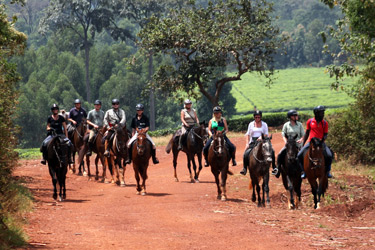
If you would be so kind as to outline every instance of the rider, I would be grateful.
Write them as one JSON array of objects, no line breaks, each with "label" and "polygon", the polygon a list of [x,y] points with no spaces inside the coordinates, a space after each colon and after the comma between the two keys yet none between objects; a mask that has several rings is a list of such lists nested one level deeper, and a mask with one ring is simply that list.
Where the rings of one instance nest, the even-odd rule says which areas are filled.
[{"label": "rider", "polygon": [[149,119],[145,114],[144,116],[144,105],[142,104],[137,104],[136,106],[136,110],[137,114],[136,115],[132,120],[131,124],[132,132],[132,137],[129,141],[127,145],[129,149],[128,151],[129,155],[129,159],[126,161],[126,165],[131,163],[132,155],[132,143],[137,139],[138,133],[142,132],[146,133],[146,136],[152,145],[151,153],[153,162],[153,163],[158,165],[159,161],[156,157],[156,146],[149,135],[147,133],[149,129],[150,124]]},{"label": "rider", "polygon": [[181,133],[179,140],[178,150],[182,150],[183,146],[183,142],[185,138],[187,133],[195,124],[199,124],[199,120],[195,109],[192,108],[192,101],[188,99],[187,98],[184,102],[184,109],[181,110],[181,120],[182,124]]},{"label": "rider", "polygon": [[[302,123],[298,121],[298,112],[295,110],[289,110],[287,113],[287,117],[289,121],[285,123],[282,129],[282,137],[286,145],[287,141],[286,135],[293,138],[297,134],[296,141],[298,149],[301,148],[304,134],[305,134],[304,129]],[[277,179],[280,175],[280,171],[279,173],[280,166],[283,161],[285,157],[286,151],[286,147],[284,146],[279,153],[277,157],[277,166],[272,172],[273,175],[276,175]]]},{"label": "rider", "polygon": [[[306,130],[305,134],[303,138],[303,143],[304,147],[300,150],[297,157],[298,157],[299,164],[302,171],[301,176],[302,179],[307,178],[305,173],[303,164],[304,158],[305,153],[310,145],[310,140],[314,137],[318,138],[322,141],[323,145],[323,152],[327,169],[326,169],[328,179],[333,177],[330,172],[331,170],[332,157],[332,153],[330,149],[326,145],[324,142],[328,135],[328,122],[323,119],[324,115],[325,107],[320,105],[313,109],[314,115],[315,117],[308,120],[306,124]],[[308,142],[305,144],[306,140]]]},{"label": "rider", "polygon": [[114,127],[121,126],[121,128],[125,127],[126,123],[126,116],[124,110],[120,109],[119,106],[119,100],[117,99],[113,99],[112,102],[112,109],[107,110],[104,117],[104,124],[107,130],[106,135],[105,147],[106,149],[104,155],[105,156],[109,157],[110,151],[110,141],[114,132]]},{"label": "rider", "polygon": [[100,100],[96,100],[94,103],[95,108],[88,112],[87,123],[89,124],[88,128],[89,132],[88,147],[88,151],[85,155],[91,156],[92,155],[92,151],[94,140],[99,130],[99,129],[103,127],[104,113],[103,109],[102,111],[101,108],[102,104]]},{"label": "rider", "polygon": [[[248,126],[248,129],[245,135],[246,137],[246,144],[244,153],[243,158],[243,163],[244,167],[243,168],[240,172],[242,175],[246,175],[249,161],[249,155],[252,149],[256,146],[256,142],[262,140],[262,134],[268,136],[268,125],[260,119],[262,119],[262,111],[257,110],[253,113],[254,121],[250,122]],[[272,166],[274,170],[276,168],[275,163],[275,156],[273,151],[272,154]]]},{"label": "rider", "polygon": [[[75,99],[74,103],[75,107],[70,110],[69,115],[68,121],[70,121],[73,126],[74,127],[78,127],[82,120],[87,117],[87,113],[85,109],[81,107],[81,103],[80,99]],[[74,129],[70,130],[70,128],[68,128],[69,131],[67,132],[71,133]]]},{"label": "rider", "polygon": [[228,144],[229,150],[229,154],[231,155],[232,161],[232,165],[235,166],[237,165],[235,158],[236,147],[230,141],[227,137],[226,134],[229,130],[228,129],[226,118],[222,117],[222,112],[221,107],[217,106],[213,108],[213,118],[209,121],[208,128],[208,132],[210,137],[205,145],[203,150],[205,159],[205,167],[209,167],[208,160],[207,162],[209,148],[213,140],[213,133],[216,131],[214,130],[223,131],[224,135],[224,139],[227,144]]},{"label": "rider", "polygon": [[69,147],[69,153],[68,151],[69,159],[69,164],[73,163],[72,158],[72,145],[68,137],[66,122],[63,116],[59,115],[59,109],[58,105],[54,104],[51,107],[51,109],[52,115],[48,117],[47,122],[47,128],[48,134],[47,138],[43,141],[40,151],[42,152],[42,155],[43,159],[41,160],[41,164],[46,165],[47,153],[47,149],[48,143],[52,140],[53,136],[50,132],[52,129],[55,130],[56,134],[60,136],[68,143]]}]

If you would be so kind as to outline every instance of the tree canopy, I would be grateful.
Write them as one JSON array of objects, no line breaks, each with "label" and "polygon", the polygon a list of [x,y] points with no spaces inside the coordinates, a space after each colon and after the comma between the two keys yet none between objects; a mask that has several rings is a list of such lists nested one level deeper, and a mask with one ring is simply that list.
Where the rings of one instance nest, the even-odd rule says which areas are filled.
[{"label": "tree canopy", "polygon": [[[255,1],[244,0],[238,1],[234,0],[224,1],[208,1],[208,6],[195,5],[195,1],[191,1],[187,7],[179,10],[172,10],[162,18],[153,16],[139,34],[141,41],[141,46],[145,49],[169,55],[174,59],[173,64],[161,65],[155,74],[155,86],[171,93],[182,91],[194,95],[196,88],[210,101],[213,106],[218,105],[220,93],[225,83],[232,81],[240,80],[242,75],[247,72],[256,71],[271,79],[273,71],[273,58],[282,40],[278,38],[279,32],[272,24],[270,14],[272,10],[271,4],[263,0]],[[220,69],[225,70],[227,66],[232,66],[234,73],[229,76],[225,76],[215,81],[215,93],[211,94],[207,91],[208,83],[215,79],[214,69]]]}]

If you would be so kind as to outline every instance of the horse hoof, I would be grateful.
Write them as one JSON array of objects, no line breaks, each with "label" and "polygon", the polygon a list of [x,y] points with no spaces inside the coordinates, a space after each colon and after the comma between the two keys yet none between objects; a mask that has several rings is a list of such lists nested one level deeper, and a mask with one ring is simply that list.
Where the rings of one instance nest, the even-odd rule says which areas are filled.
[{"label": "horse hoof", "polygon": [[191,183],[195,183],[195,180],[193,179],[191,179]]},{"label": "horse hoof", "polygon": [[121,185],[119,186],[124,187],[126,186],[125,182],[121,182]]},{"label": "horse hoof", "polygon": [[221,199],[221,195],[218,195],[217,198],[219,201]]},{"label": "horse hoof", "polygon": [[53,194],[53,199],[56,200],[57,200],[57,194]]},{"label": "horse hoof", "polygon": [[179,179],[177,178],[175,178],[175,182],[179,182]]},{"label": "horse hoof", "polygon": [[111,182],[107,180],[105,180],[104,183],[106,184],[110,184]]},{"label": "horse hoof", "polygon": [[142,192],[141,195],[144,196],[146,195],[146,192]]},{"label": "horse hoof", "polygon": [[95,180],[98,181],[99,179],[99,177],[97,176],[95,176]]},{"label": "horse hoof", "polygon": [[74,174],[73,170],[71,168],[69,171],[70,174]]},{"label": "horse hoof", "polygon": [[87,172],[83,172],[83,176],[88,176]]},{"label": "horse hoof", "polygon": [[195,183],[199,183],[200,182],[198,178],[196,180],[195,178]]},{"label": "horse hoof", "polygon": [[221,199],[221,201],[226,201],[226,199],[227,201],[226,196],[222,196]]},{"label": "horse hoof", "polygon": [[315,210],[316,209],[320,209],[320,203],[317,203]]},{"label": "horse hoof", "polygon": [[61,196],[59,196],[59,201],[62,202],[62,200],[63,200]]},{"label": "horse hoof", "polygon": [[82,172],[78,172],[77,176],[78,175],[79,176],[83,176]]},{"label": "horse hoof", "polygon": [[140,191],[137,191],[136,194],[139,195],[140,195]]}]

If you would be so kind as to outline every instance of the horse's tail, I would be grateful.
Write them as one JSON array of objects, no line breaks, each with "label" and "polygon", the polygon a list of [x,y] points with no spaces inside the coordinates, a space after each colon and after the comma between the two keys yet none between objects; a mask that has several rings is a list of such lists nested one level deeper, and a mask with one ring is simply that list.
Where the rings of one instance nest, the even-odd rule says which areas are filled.
[{"label": "horse's tail", "polygon": [[169,142],[168,145],[167,145],[165,150],[167,154],[169,154],[172,148],[173,142],[173,137],[172,137]]}]

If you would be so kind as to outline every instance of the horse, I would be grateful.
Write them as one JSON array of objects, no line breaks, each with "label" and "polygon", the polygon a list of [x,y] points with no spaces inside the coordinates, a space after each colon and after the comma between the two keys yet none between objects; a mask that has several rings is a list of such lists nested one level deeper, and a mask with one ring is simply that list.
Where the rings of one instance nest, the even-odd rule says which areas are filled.
[{"label": "horse", "polygon": [[50,176],[51,176],[54,189],[53,194],[53,199],[57,201],[57,189],[56,185],[58,184],[59,188],[59,201],[66,199],[66,188],[65,183],[68,165],[69,154],[68,156],[69,148],[68,141],[64,138],[60,136],[53,132],[52,132],[54,136],[50,142],[47,147],[47,159]]},{"label": "horse", "polygon": [[109,157],[105,157],[106,159],[106,165],[111,169],[112,177],[111,182],[117,184],[121,186],[125,186],[125,182],[124,178],[126,167],[126,165],[121,166],[121,160],[126,159],[128,155],[127,144],[129,137],[126,127],[121,128],[121,126],[115,126],[114,129],[115,130],[114,137],[110,146],[110,153]]},{"label": "horse", "polygon": [[[106,176],[107,167],[104,155],[105,149],[104,145],[102,142],[102,140],[104,136],[105,128],[101,128],[97,133],[94,139],[93,150],[97,155],[96,154],[95,161],[96,171],[95,176],[95,180],[99,180],[99,175],[98,164],[99,160],[101,161],[103,169],[102,178],[101,182],[106,182],[107,177]],[[83,146],[79,153],[79,156],[78,161],[81,162],[86,154],[88,150],[88,135],[87,133],[84,137],[84,141],[86,142]],[[86,155],[87,174],[84,170],[83,176],[88,176],[89,180],[91,179],[90,162],[90,157]]]},{"label": "horse", "polygon": [[[73,166],[69,165],[70,172],[75,173],[76,169],[75,168],[75,154],[77,151],[78,155],[84,143],[83,139],[85,134],[87,130],[86,120],[84,118],[81,123],[76,127],[75,126],[71,124],[71,125],[74,129],[73,128],[73,132],[69,133],[68,134],[69,139],[72,143],[74,147],[73,148],[72,152],[73,158]],[[84,169],[84,163],[82,159],[79,163],[79,175],[82,175],[82,171],[81,166],[83,166],[83,171]]]},{"label": "horse", "polygon": [[[250,182],[249,187],[253,188],[252,201],[254,202],[256,201],[255,188],[256,188],[258,199],[258,207],[265,207],[265,193],[266,195],[266,202],[268,207],[270,203],[269,194],[269,171],[270,165],[272,161],[272,154],[273,150],[271,142],[272,136],[267,137],[262,134],[262,141],[257,141],[257,145],[253,149],[249,156],[249,164]],[[263,179],[262,188],[262,198],[260,195],[260,187],[259,183],[261,179]]]},{"label": "horse", "polygon": [[[211,172],[213,173],[217,187],[217,193],[218,191],[217,199],[221,199],[223,201],[227,200],[226,189],[226,182],[228,174],[232,175],[233,173],[229,171],[229,162],[231,158],[229,151],[225,145],[224,134],[220,131],[216,131],[213,135],[213,140],[209,148],[208,155],[208,161],[211,168]],[[221,172],[221,181],[219,181],[219,175]]]},{"label": "horse", "polygon": [[[146,133],[142,132],[138,133],[137,138],[134,144],[132,144],[132,157],[133,167],[137,184],[136,189],[138,194],[146,195],[146,186],[145,184],[148,177],[147,174],[147,169],[149,164],[149,160],[151,156],[151,147],[152,147],[151,143],[147,140]],[[142,183],[140,186],[140,178],[142,178]]]},{"label": "horse", "polygon": [[[301,185],[302,181],[301,176],[301,172],[298,161],[297,156],[299,149],[296,142],[297,134],[293,137],[289,136],[286,133],[285,136],[287,138],[287,142],[285,146],[286,148],[286,154],[281,164],[280,172],[281,172],[283,184],[285,188],[290,194],[290,199],[288,199],[288,208],[291,209],[298,208],[299,204],[301,201]],[[294,201],[294,191],[297,196],[296,204]]]},{"label": "horse", "polygon": [[[186,145],[184,145],[182,151],[186,153],[187,157],[189,173],[190,173],[190,179],[192,183],[199,182],[199,175],[202,168],[202,151],[204,144],[207,139],[208,135],[204,122],[203,122],[197,127],[191,128],[187,134]],[[175,182],[179,181],[176,170],[178,154],[179,154],[178,145],[179,136],[181,136],[181,131],[179,128],[172,137],[168,144],[165,151],[169,154],[172,149],[173,155],[173,162]],[[198,173],[196,169],[196,164],[194,158],[195,155],[197,155],[199,166]],[[191,163],[192,161],[194,172],[194,178],[191,170]]]},{"label": "horse", "polygon": [[325,158],[324,160],[323,150],[324,150],[322,141],[318,138],[315,137],[311,139],[309,147],[307,151],[304,156],[304,170],[306,174],[307,179],[310,184],[314,198],[314,208],[319,210],[320,206],[320,197],[323,196],[325,192],[328,187],[328,178],[326,173]]}]

